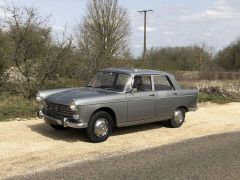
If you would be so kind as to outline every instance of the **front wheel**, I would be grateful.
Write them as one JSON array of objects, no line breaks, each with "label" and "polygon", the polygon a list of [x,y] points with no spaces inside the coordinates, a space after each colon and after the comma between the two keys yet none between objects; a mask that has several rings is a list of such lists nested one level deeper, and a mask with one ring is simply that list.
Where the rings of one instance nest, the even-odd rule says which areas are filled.
[{"label": "front wheel", "polygon": [[179,108],[175,110],[174,113],[173,117],[169,120],[169,123],[172,128],[177,128],[181,127],[184,122],[185,118],[185,110],[183,108]]},{"label": "front wheel", "polygon": [[111,133],[113,128],[113,122],[112,118],[108,113],[103,111],[98,111],[100,112],[97,112],[91,116],[88,126],[86,130],[86,134],[88,138],[91,142],[97,143],[102,142],[108,139],[108,138]]}]

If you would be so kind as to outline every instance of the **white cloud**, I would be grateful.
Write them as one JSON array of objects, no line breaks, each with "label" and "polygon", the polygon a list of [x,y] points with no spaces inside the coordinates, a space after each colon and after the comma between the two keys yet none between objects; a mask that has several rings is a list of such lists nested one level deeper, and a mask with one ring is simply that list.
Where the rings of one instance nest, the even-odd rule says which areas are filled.
[{"label": "white cloud", "polygon": [[[203,1],[199,0],[190,3],[186,0],[184,0],[179,3],[169,3],[169,5],[156,7],[153,13],[148,14],[147,30],[151,32],[147,36],[147,47],[150,49],[151,45],[155,47],[170,46],[185,46],[205,42],[210,46],[219,49],[226,46],[239,35],[240,23],[240,0],[219,0]],[[132,46],[136,54],[141,54],[143,46],[143,17],[133,10],[130,15],[133,27]]]},{"label": "white cloud", "polygon": [[171,43],[172,41],[172,39],[168,38],[167,37],[166,42]]},{"label": "white cloud", "polygon": [[5,4],[3,0],[0,0],[0,6],[6,5]]},{"label": "white cloud", "polygon": [[177,33],[166,31],[165,31],[161,33],[164,35],[169,36],[175,35]]},{"label": "white cloud", "polygon": [[190,21],[202,21],[208,20],[227,19],[236,19],[240,18],[240,14],[239,9],[235,7],[235,6],[231,1],[223,0],[215,0],[214,5],[213,7],[205,10],[201,12],[189,15],[185,15],[180,17],[181,20]]},{"label": "white cloud", "polygon": [[209,32],[207,32],[203,34],[205,35],[203,36],[211,36],[213,34]]},{"label": "white cloud", "polygon": [[[157,29],[154,27],[146,27],[146,31],[149,32],[155,31]],[[144,26],[141,26],[137,28],[139,29],[137,30],[144,31]]]}]

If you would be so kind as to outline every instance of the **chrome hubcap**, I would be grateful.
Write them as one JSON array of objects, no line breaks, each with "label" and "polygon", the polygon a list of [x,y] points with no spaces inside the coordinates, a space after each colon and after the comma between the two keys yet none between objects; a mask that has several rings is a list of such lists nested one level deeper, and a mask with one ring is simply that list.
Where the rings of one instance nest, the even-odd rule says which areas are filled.
[{"label": "chrome hubcap", "polygon": [[97,120],[95,124],[94,132],[96,136],[101,137],[106,135],[108,131],[108,123],[107,119],[103,118],[101,118]]},{"label": "chrome hubcap", "polygon": [[178,124],[182,123],[184,118],[183,112],[180,110],[176,110],[174,114],[174,121]]}]

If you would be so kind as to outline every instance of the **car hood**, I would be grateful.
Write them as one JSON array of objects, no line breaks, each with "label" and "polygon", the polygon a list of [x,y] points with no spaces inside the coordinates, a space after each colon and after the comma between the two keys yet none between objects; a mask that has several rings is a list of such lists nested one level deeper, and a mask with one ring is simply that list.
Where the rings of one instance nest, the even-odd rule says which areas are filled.
[{"label": "car hood", "polygon": [[49,101],[65,105],[69,105],[73,99],[77,101],[82,100],[90,99],[95,98],[110,96],[116,94],[117,94],[117,92],[96,88],[86,88],[82,87],[84,88],[80,88],[68,89],[63,91],[50,95],[45,99],[48,101]]}]

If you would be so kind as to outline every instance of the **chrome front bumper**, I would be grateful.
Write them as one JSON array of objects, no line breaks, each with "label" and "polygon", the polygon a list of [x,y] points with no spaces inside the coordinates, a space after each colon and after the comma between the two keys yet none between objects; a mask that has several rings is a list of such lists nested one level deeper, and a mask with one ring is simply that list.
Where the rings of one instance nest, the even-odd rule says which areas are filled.
[{"label": "chrome front bumper", "polygon": [[79,128],[77,129],[87,128],[87,123],[81,122],[83,123],[74,123],[68,120],[70,119],[66,118],[58,119],[52,117],[45,114],[40,110],[38,113],[38,117],[41,119],[42,119],[46,120],[44,121],[51,124],[57,124],[62,126],[64,127]]}]

